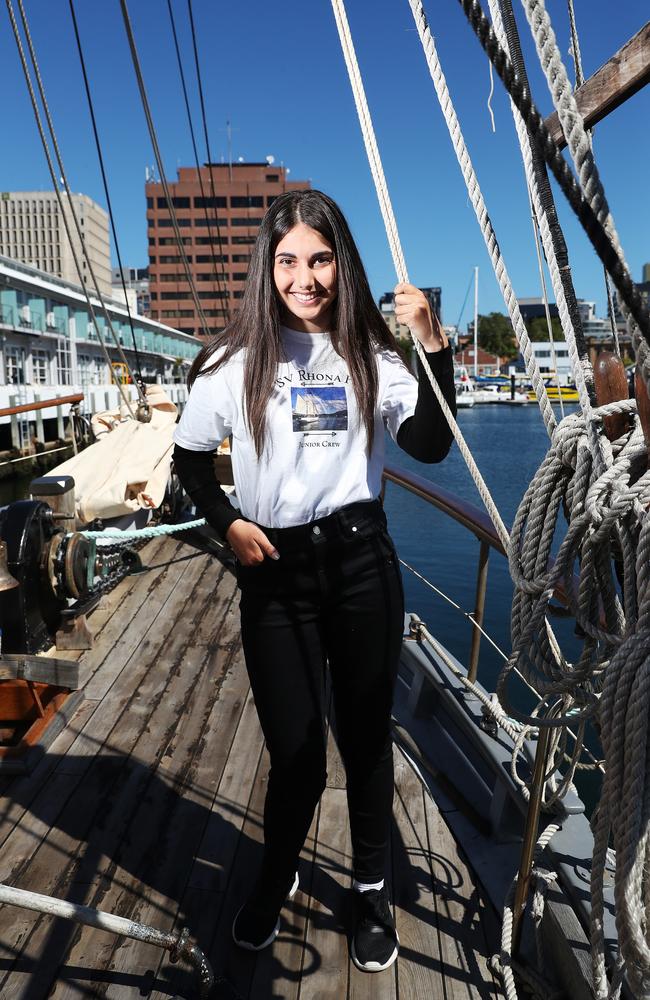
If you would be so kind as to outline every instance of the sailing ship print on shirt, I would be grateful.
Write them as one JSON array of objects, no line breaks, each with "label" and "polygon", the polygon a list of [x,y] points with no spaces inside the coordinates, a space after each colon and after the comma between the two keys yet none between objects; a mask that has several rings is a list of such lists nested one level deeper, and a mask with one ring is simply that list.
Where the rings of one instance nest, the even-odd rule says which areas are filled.
[{"label": "sailing ship print on shirt", "polygon": [[345,388],[328,386],[310,387],[291,387],[291,396],[293,431],[297,433],[309,433],[327,431],[348,431],[348,421],[347,397]]}]

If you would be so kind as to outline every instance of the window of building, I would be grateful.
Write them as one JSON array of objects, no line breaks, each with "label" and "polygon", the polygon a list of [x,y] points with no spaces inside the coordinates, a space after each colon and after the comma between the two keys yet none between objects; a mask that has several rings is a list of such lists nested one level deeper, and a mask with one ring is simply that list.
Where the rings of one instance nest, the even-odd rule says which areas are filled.
[{"label": "window of building", "polygon": [[231,275],[232,280],[237,281],[245,281],[247,277],[247,272],[236,272]]},{"label": "window of building", "polygon": [[177,317],[188,318],[194,318],[194,310],[190,309],[177,309],[175,310],[162,310],[160,315],[164,318],[173,318]]},{"label": "window of building", "polygon": [[[183,228],[190,227],[192,223],[189,218],[177,218],[176,222],[179,228]],[[157,225],[160,227],[173,227],[173,222],[171,218],[159,218]]]},{"label": "window of building", "polygon": [[269,182],[273,182],[278,183],[280,179],[280,178],[279,174],[267,174],[266,177],[266,181]]},{"label": "window of building", "polygon": [[195,259],[196,263],[213,263],[213,261],[219,263],[226,263],[230,260],[228,255],[196,255]]},{"label": "window of building", "polygon": [[31,352],[32,381],[38,384],[47,384],[49,381],[49,367],[50,357],[48,352],[44,349],[33,348]]},{"label": "window of building", "polygon": [[186,282],[186,277],[184,272],[179,274],[163,274],[159,275],[158,280],[161,282]]},{"label": "window of building", "polygon": [[245,227],[259,226],[262,222],[262,218],[245,218],[235,217],[230,220],[230,225],[234,227],[240,227],[247,226]]},{"label": "window of building", "polygon": [[223,299],[228,297],[228,293],[226,291],[218,290],[208,290],[206,291],[199,291],[198,294],[199,299]]},{"label": "window of building", "polygon": [[25,375],[25,353],[23,348],[10,345],[5,348],[5,358],[6,378],[7,384],[24,384],[26,380]]},{"label": "window of building", "polygon": [[179,328],[179,332],[194,336],[195,332],[194,328],[180,327]]},{"label": "window of building", "polygon": [[158,296],[157,292],[153,291],[150,294],[150,298],[151,300],[155,300],[159,297]]},{"label": "window of building", "polygon": [[172,199],[172,203],[175,208],[189,209],[191,206],[191,199],[188,197],[178,197],[174,196]]},{"label": "window of building", "polygon": [[215,208],[225,208],[227,205],[227,199],[223,196],[216,196],[212,197],[194,197],[194,209]]},{"label": "window of building", "polygon": [[[158,237],[158,245],[163,246],[178,246],[178,242],[175,237]],[[181,244],[184,246],[191,245],[192,241],[190,237],[181,238]]]},{"label": "window of building", "polygon": [[232,258],[233,263],[242,263],[247,262],[251,259],[249,254],[234,254]]},{"label": "window of building", "polygon": [[195,237],[194,241],[195,245],[203,245],[201,246],[216,244],[214,245],[227,244],[228,242],[228,238],[224,236],[213,236],[215,235],[207,237]]},{"label": "window of building", "polygon": [[153,201],[153,197],[147,197],[146,199],[147,209],[153,209],[154,205]]},{"label": "window of building", "polygon": [[195,217],[194,224],[195,228],[224,227],[229,226],[229,220],[226,218],[207,218]]},{"label": "window of building", "polygon": [[[189,299],[192,297],[189,290],[177,290],[179,291],[163,292],[160,293],[160,300],[182,300]],[[152,299],[154,296],[152,292]]]},{"label": "window of building", "polygon": [[230,204],[231,208],[245,208],[250,207],[259,208],[263,207],[264,201],[262,196],[232,196],[230,199]]},{"label": "window of building", "polygon": [[227,311],[222,309],[204,309],[203,312],[206,317],[214,318],[215,317],[227,317]]},{"label": "window of building", "polygon": [[253,245],[256,241],[256,237],[252,236],[232,236],[232,243],[238,245]]}]

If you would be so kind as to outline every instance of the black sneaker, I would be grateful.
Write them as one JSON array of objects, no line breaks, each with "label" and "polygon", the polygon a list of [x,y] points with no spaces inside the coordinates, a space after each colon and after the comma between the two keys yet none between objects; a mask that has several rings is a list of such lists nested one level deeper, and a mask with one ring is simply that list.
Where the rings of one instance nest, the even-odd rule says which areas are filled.
[{"label": "black sneaker", "polygon": [[278,935],[280,926],[280,912],[287,899],[293,898],[300,884],[297,871],[288,892],[286,883],[280,883],[263,876],[258,881],[249,899],[237,913],[232,926],[232,938],[237,945],[248,950],[258,951],[270,945]]},{"label": "black sneaker", "polygon": [[356,914],[356,925],[351,944],[351,956],[356,967],[363,971],[374,972],[385,970],[395,962],[398,954],[399,939],[389,904],[386,887],[379,890],[354,891]]}]

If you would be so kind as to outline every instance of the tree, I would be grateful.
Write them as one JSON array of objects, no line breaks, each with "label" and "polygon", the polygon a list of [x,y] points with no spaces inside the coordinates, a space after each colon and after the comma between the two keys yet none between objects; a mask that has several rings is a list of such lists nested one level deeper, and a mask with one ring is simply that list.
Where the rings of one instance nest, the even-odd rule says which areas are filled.
[{"label": "tree", "polygon": [[[529,320],[526,325],[529,336],[531,340],[537,342],[549,340],[548,327],[546,317],[537,317]],[[564,335],[559,317],[555,317],[551,319],[551,323],[554,343],[555,342],[564,340]]]},{"label": "tree", "polygon": [[493,312],[487,315],[478,315],[478,340],[479,346],[489,353],[503,357],[515,357],[518,351],[510,320],[503,313]]}]

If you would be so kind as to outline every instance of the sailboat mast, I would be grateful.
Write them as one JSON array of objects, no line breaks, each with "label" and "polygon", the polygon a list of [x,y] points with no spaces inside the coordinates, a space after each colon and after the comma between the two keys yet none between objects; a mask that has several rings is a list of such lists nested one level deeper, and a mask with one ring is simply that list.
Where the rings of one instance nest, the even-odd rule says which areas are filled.
[{"label": "sailboat mast", "polygon": [[474,272],[474,377],[476,381],[478,374],[478,272],[479,268],[475,265]]}]

